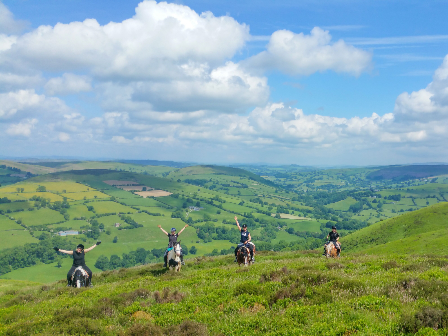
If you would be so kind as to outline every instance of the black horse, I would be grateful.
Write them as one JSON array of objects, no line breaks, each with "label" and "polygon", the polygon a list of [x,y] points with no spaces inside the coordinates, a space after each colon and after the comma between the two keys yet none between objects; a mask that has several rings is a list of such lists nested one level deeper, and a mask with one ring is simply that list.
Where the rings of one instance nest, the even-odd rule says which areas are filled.
[{"label": "black horse", "polygon": [[81,267],[83,266],[78,266],[75,270],[71,278],[71,286],[77,288],[86,287],[90,286],[90,279],[88,273]]}]

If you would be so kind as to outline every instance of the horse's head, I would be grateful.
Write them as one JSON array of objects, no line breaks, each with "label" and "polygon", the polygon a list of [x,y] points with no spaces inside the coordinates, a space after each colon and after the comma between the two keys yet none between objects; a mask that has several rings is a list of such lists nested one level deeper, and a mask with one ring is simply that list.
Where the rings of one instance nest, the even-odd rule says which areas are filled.
[{"label": "horse's head", "polygon": [[77,287],[83,287],[87,286],[88,280],[88,274],[82,267],[78,267],[75,271],[72,276],[72,286]]},{"label": "horse's head", "polygon": [[181,253],[181,247],[180,243],[181,241],[178,242],[177,241],[173,247],[174,251],[175,251],[176,255],[180,257]]}]

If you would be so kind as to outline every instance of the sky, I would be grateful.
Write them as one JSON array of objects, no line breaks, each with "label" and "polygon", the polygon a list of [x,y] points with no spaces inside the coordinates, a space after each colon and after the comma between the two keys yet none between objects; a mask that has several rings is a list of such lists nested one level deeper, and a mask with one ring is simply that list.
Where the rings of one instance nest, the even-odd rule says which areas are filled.
[{"label": "sky", "polygon": [[448,116],[448,1],[378,0],[302,0],[268,1],[264,0],[224,1],[187,0],[174,2],[101,0],[0,0],[0,157],[33,158],[64,157],[91,159],[150,159],[222,164],[253,163],[315,165],[379,165],[436,162],[447,162]]}]

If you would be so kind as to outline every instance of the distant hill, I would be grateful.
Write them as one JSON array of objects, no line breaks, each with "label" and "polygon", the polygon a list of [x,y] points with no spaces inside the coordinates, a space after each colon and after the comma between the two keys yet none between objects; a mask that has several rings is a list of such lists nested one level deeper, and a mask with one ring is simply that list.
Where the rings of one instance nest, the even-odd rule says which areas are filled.
[{"label": "distant hill", "polygon": [[448,174],[448,165],[411,165],[409,166],[393,166],[382,168],[367,175],[367,178],[371,180],[380,180],[384,179],[399,180],[405,180],[418,178],[422,178],[440,175]]},{"label": "distant hill", "polygon": [[370,226],[353,233],[342,239],[343,249],[348,252],[364,252],[370,254],[405,253],[425,254],[432,253],[448,253],[448,247],[445,243],[448,238],[448,203],[440,203],[435,205],[383,221],[378,222]]},{"label": "distant hill", "polygon": [[182,168],[194,165],[194,163],[177,162],[173,161],[168,161],[148,160],[118,160],[112,162],[119,162],[129,164],[143,165],[146,166],[148,165],[153,166],[164,166],[178,168]]},{"label": "distant hill", "polygon": [[227,167],[223,166],[205,165],[200,165],[198,166],[192,166],[180,169],[174,174],[179,175],[196,175],[213,174],[222,175],[239,176],[243,176],[257,182],[262,183],[269,186],[281,188],[281,187],[271,181],[265,179],[255,174],[245,170],[239,168]]}]

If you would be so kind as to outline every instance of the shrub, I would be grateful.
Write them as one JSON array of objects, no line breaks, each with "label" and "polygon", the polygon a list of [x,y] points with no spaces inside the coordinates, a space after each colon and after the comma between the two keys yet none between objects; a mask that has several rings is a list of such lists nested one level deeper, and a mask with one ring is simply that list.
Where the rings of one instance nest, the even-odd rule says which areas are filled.
[{"label": "shrub", "polygon": [[128,329],[126,333],[126,335],[133,336],[163,336],[164,334],[162,328],[153,324],[144,324],[136,323]]},{"label": "shrub", "polygon": [[234,295],[237,296],[244,294],[255,295],[259,295],[261,291],[259,287],[253,283],[251,283],[245,282],[247,283],[242,283],[237,285],[234,291]]},{"label": "shrub", "polygon": [[280,282],[281,281],[283,276],[289,273],[289,272],[286,266],[282,268],[282,269],[270,272],[271,273],[266,273],[262,274],[259,281],[262,283],[270,281],[276,281]]},{"label": "shrub", "polygon": [[381,265],[383,269],[387,270],[399,267],[398,263],[395,261],[394,260],[384,263]]},{"label": "shrub", "polygon": [[290,287],[285,287],[278,290],[271,298],[270,303],[271,305],[275,303],[280,300],[289,299],[296,301],[306,296],[306,287],[302,284],[300,285],[296,283],[289,286]]},{"label": "shrub", "polygon": [[326,266],[329,269],[342,269],[346,267],[342,264],[335,262],[331,263],[327,263]]},{"label": "shrub", "polygon": [[165,287],[161,294],[158,290],[153,293],[154,298],[157,303],[180,302],[185,296],[186,295],[176,290],[174,292],[170,293],[170,289]]},{"label": "shrub", "polygon": [[436,330],[442,328],[446,328],[448,324],[448,312],[434,307],[427,306],[422,308],[413,315],[403,315],[400,322],[401,327],[404,332],[409,333],[416,333],[419,329],[427,327]]},{"label": "shrub", "polygon": [[192,321],[187,320],[183,322],[180,325],[167,328],[166,335],[173,336],[205,336],[209,335],[207,328],[205,325]]}]

